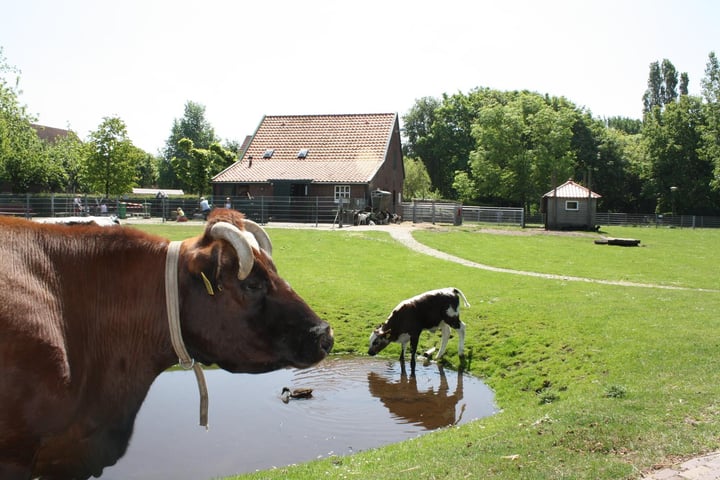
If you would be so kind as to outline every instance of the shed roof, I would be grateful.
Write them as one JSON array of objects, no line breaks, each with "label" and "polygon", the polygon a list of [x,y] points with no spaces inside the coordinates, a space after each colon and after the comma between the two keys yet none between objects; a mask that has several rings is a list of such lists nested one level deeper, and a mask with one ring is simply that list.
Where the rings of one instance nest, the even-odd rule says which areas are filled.
[{"label": "shed roof", "polygon": [[568,180],[567,182],[546,193],[543,197],[556,198],[571,198],[575,199],[580,198],[587,198],[589,193],[592,198],[599,198],[603,197],[599,194],[591,191],[587,188],[578,184],[571,180]]},{"label": "shed roof", "polygon": [[265,116],[240,160],[217,175],[212,182],[248,183],[299,179],[322,183],[363,183],[371,181],[385,160],[393,133],[399,135],[397,113],[381,113],[374,114]]}]

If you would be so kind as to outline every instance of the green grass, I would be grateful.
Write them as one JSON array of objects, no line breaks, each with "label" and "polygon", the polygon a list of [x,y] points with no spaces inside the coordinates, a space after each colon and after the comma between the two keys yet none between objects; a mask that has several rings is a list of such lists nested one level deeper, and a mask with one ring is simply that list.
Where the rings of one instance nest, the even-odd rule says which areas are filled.
[{"label": "green grass", "polygon": [[[381,227],[371,232],[269,229],[279,271],[323,318],[332,324],[336,333],[335,353],[364,353],[370,329],[382,321],[400,300],[432,288],[455,286],[463,290],[473,307],[462,310],[467,326],[468,369],[494,389],[500,414],[382,448],[239,477],[251,479],[315,479],[320,478],[431,479],[494,478],[501,479],[604,479],[639,478],[642,471],[667,459],[717,449],[720,432],[720,322],[720,292],[629,287],[536,278],[473,269],[418,254],[393,241]],[[538,235],[527,236],[491,235],[465,227],[415,233],[421,242],[477,262],[521,270],[718,289],[720,232],[704,230],[607,229],[610,236],[640,238],[645,247],[629,248],[594,245],[591,238]],[[447,364],[457,367],[456,342],[449,342]],[[420,348],[437,346],[440,337],[424,334]],[[187,232],[171,226],[166,236],[181,239]],[[399,346],[390,346],[382,353],[396,358]]]},{"label": "green grass", "polygon": [[[720,266],[716,251],[720,243],[720,231],[713,229],[671,229],[612,227],[603,229],[601,234],[569,235],[544,235],[544,231],[531,229],[523,231],[532,235],[532,241],[528,241],[527,235],[518,235],[521,231],[517,229],[507,229],[508,235],[484,233],[487,229],[470,227],[460,230],[440,229],[433,231],[418,231],[414,237],[423,243],[448,253],[480,263],[507,268],[616,281],[625,281],[697,288],[720,289],[720,275],[707,275],[709,265]],[[640,247],[620,247],[594,244],[594,240],[603,236],[641,239]]]}]

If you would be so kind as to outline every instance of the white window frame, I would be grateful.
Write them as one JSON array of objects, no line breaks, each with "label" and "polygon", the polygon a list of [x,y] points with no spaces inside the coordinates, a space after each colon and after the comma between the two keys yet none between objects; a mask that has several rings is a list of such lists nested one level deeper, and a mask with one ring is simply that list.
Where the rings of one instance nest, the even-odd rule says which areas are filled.
[{"label": "white window frame", "polygon": [[343,203],[348,203],[351,193],[351,185],[335,185],[334,190],[334,197],[335,203],[338,203],[340,199],[348,199]]},{"label": "white window frame", "polygon": [[565,205],[565,210],[568,211],[578,211],[579,209],[579,201],[575,200],[566,200]]}]

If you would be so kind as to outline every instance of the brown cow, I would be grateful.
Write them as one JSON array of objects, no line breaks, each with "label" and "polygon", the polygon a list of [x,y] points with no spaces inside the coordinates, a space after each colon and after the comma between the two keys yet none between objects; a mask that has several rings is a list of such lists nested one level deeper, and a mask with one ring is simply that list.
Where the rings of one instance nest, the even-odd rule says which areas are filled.
[{"label": "brown cow", "polygon": [[[179,361],[171,343],[165,295],[165,264],[169,249],[168,240],[126,227],[48,225],[7,217],[0,221],[0,479],[82,479],[100,475],[104,467],[114,464],[125,452],[132,433],[135,417],[155,377]],[[333,345],[332,329],[320,319],[278,274],[270,256],[272,247],[264,231],[234,210],[216,209],[208,220],[204,233],[180,244],[177,273],[182,338],[191,357],[204,364],[216,364],[231,372],[260,373],[286,367],[306,368],[323,359]]]}]

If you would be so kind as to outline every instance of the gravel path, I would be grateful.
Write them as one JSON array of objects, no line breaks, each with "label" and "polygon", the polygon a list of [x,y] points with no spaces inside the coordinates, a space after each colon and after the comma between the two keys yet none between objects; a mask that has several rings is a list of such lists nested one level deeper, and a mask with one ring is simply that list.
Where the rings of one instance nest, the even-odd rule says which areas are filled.
[{"label": "gravel path", "polygon": [[556,280],[581,282],[632,287],[651,288],[671,290],[686,290],[712,292],[720,292],[719,290],[672,286],[655,284],[593,279],[581,277],[533,272],[495,267],[471,261],[434,249],[423,244],[414,239],[412,235],[412,229],[404,228],[392,228],[387,230],[393,238],[407,247],[424,254],[430,255],[445,260],[461,264],[466,266],[494,272],[528,276]]}]

